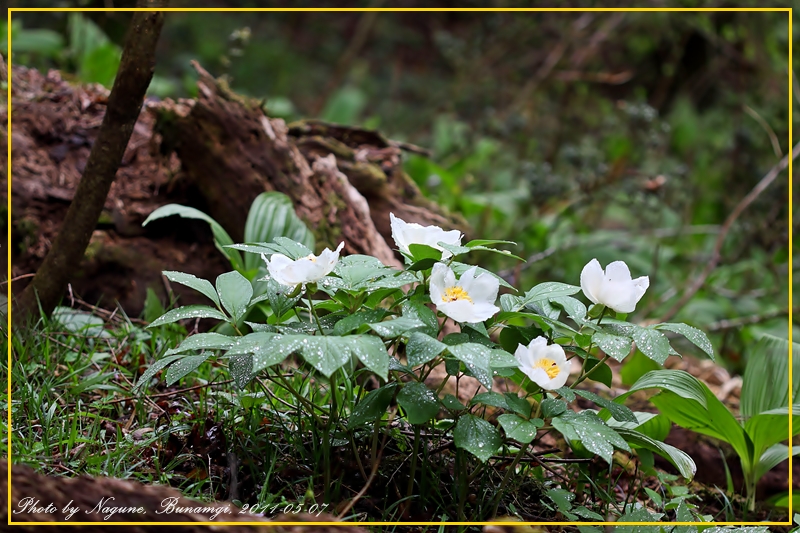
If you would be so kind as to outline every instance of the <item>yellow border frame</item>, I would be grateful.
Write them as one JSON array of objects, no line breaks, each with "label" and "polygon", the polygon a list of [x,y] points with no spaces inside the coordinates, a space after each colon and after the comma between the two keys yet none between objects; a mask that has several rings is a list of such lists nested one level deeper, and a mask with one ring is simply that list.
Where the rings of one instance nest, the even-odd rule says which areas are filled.
[{"label": "yellow border frame", "polygon": [[[790,347],[789,355],[789,414],[792,406],[792,314],[792,251],[793,167],[792,151],[793,147],[792,117],[793,105],[793,45],[792,8],[780,8],[451,8],[234,8],[228,9],[206,8],[162,8],[157,11],[172,12],[351,12],[368,11],[391,12],[439,12],[448,11],[471,12],[501,11],[510,12],[738,12],[784,12],[788,14],[788,66],[789,132],[788,136],[789,216],[789,263],[788,267],[789,287],[789,309],[788,334]],[[10,239],[11,231],[11,182],[12,72],[11,61],[12,53],[11,24],[13,12],[119,12],[154,11],[147,8],[8,8],[7,100],[8,117],[7,128],[7,171],[8,205],[7,216],[8,232],[7,251],[8,257],[7,290],[8,302],[7,325],[9,337],[7,358],[8,370],[8,480],[8,525],[45,526],[96,525],[100,522],[16,522],[11,520],[11,473],[12,451],[11,388],[12,384],[11,333],[12,318],[11,257]],[[794,513],[792,505],[792,432],[793,416],[789,415],[789,522],[562,522],[514,522],[515,525],[575,526],[580,525],[652,526],[667,524],[675,526],[791,526]],[[304,522],[303,526],[322,525],[338,526],[361,525],[365,527],[392,525],[426,526],[455,525],[498,525],[498,522]],[[109,526],[142,525],[197,525],[205,522],[177,522],[103,522]],[[222,522],[210,521],[204,523],[218,525],[267,525],[265,522]],[[298,522],[272,522],[268,525],[279,526],[298,525]]]}]

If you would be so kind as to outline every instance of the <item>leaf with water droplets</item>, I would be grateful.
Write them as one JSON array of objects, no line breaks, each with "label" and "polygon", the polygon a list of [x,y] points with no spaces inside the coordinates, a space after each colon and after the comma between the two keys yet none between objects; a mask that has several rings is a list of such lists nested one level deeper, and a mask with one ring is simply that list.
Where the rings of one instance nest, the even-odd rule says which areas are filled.
[{"label": "leaf with water droplets", "polygon": [[169,311],[148,325],[147,328],[151,328],[185,319],[210,318],[214,318],[220,320],[227,320],[227,317],[220,311],[209,306],[197,305],[189,305],[174,309]]},{"label": "leaf with water droplets", "polygon": [[402,407],[405,412],[406,418],[410,424],[422,424],[427,422],[438,414],[441,405],[435,393],[422,383],[416,382],[412,382],[404,385],[402,390],[397,394],[397,402]]},{"label": "leaf with water droplets", "polygon": [[425,328],[426,324],[414,318],[401,316],[380,322],[371,323],[367,325],[382,337],[387,338],[395,338],[417,329]]},{"label": "leaf with water droplets", "polygon": [[438,320],[434,311],[422,303],[414,301],[406,301],[402,307],[402,316],[415,319],[425,324],[425,328],[420,330],[423,332],[433,337],[437,337],[439,325]]},{"label": "leaf with water droplets", "polygon": [[165,378],[167,386],[170,386],[182,378],[195,370],[213,354],[204,354],[206,355],[190,356],[184,357],[169,367],[166,373]]},{"label": "leaf with water droplets", "polygon": [[662,323],[654,326],[655,328],[670,331],[682,335],[688,340],[708,355],[712,361],[715,360],[713,346],[705,333],[699,329],[682,323]]},{"label": "leaf with water droplets", "polygon": [[169,281],[187,286],[201,293],[209,298],[218,306],[220,306],[220,302],[216,291],[213,286],[208,280],[202,279],[190,274],[172,271],[163,271],[162,273]]},{"label": "leaf with water droplets", "polygon": [[637,348],[649,358],[658,363],[663,365],[670,353],[671,347],[668,341],[664,335],[655,329],[639,327],[638,326],[632,329],[631,335],[636,344]]},{"label": "leaf with water droplets", "polygon": [[610,464],[612,460],[613,451],[614,447],[630,452],[630,447],[615,430],[606,425],[594,412],[586,411],[578,413],[568,410],[552,420],[552,424],[567,440],[580,442],[587,450],[598,455]]},{"label": "leaf with water droplets", "polygon": [[229,370],[233,378],[236,385],[241,389],[245,388],[255,374],[253,371],[253,366],[254,356],[247,354],[242,355],[234,355],[230,357],[229,364]]},{"label": "leaf with water droplets", "polygon": [[696,466],[691,457],[684,452],[670,445],[651,438],[640,432],[632,429],[621,427],[615,428],[618,434],[630,444],[637,447],[647,449],[660,455],[672,463],[683,477],[689,480],[693,478],[696,471]]},{"label": "leaf with water droplets", "polygon": [[466,450],[477,457],[480,461],[485,462],[493,455],[497,452],[502,444],[502,439],[498,429],[487,421],[470,414],[466,414],[460,417],[453,431],[453,437],[455,446]]},{"label": "leaf with water droplets", "polygon": [[465,343],[447,347],[448,351],[456,358],[465,363],[467,368],[482,385],[491,391],[492,385],[492,377],[490,364],[491,360],[491,350],[485,346],[475,343]]},{"label": "leaf with water droplets", "polygon": [[580,287],[558,282],[547,282],[537,285],[524,294],[523,305],[538,301],[565,296],[569,296],[580,291]]},{"label": "leaf with water droplets", "polygon": [[619,362],[623,361],[631,352],[632,339],[628,337],[602,332],[595,332],[592,339],[603,352]]},{"label": "leaf with water droplets", "polygon": [[353,354],[369,369],[384,380],[388,378],[388,369],[390,357],[382,341],[377,337],[370,335],[359,335],[345,338],[349,340],[348,345]]},{"label": "leaf with water droplets", "polygon": [[216,280],[216,288],[220,298],[220,301],[225,310],[233,317],[234,322],[238,322],[245,314],[253,294],[253,288],[250,281],[237,271],[234,271],[219,275]]},{"label": "leaf with water droplets", "polygon": [[380,419],[387,410],[398,384],[396,383],[388,383],[380,388],[370,391],[354,408],[347,422],[347,429],[353,429],[370,422]]},{"label": "leaf with water droplets", "polygon": [[382,320],[386,316],[387,311],[383,309],[368,309],[370,310],[361,311],[344,317],[335,324],[333,330],[333,334],[339,336],[346,335],[366,324]]},{"label": "leaf with water droplets", "polygon": [[209,349],[230,349],[238,338],[211,332],[206,333],[200,333],[190,336],[177,347],[166,352],[167,356],[192,350]]},{"label": "leaf with water droplets", "polygon": [[153,363],[140,377],[133,390],[136,392],[148,384],[155,374],[167,366],[184,357],[181,355],[172,355],[174,356],[165,357]]},{"label": "leaf with water droplets", "polygon": [[409,366],[414,367],[426,363],[430,361],[447,349],[447,345],[430,336],[420,332],[412,332],[405,350]]},{"label": "leaf with water droplets", "polygon": [[515,414],[503,414],[498,417],[498,421],[505,431],[507,438],[515,440],[523,444],[527,444],[533,441],[537,434],[539,428],[543,426],[544,422],[540,419],[527,420]]},{"label": "leaf with water droplets", "polygon": [[628,422],[637,423],[638,420],[632,411],[627,407],[623,405],[601,397],[589,391],[581,390],[574,390],[576,394],[593,402],[600,407],[606,408],[612,414],[613,418],[621,422]]}]

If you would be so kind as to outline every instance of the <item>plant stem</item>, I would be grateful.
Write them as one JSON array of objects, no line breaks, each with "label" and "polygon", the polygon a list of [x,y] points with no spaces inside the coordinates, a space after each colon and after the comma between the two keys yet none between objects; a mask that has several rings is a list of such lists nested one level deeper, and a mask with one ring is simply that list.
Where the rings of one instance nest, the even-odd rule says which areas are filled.
[{"label": "plant stem", "polygon": [[526,455],[527,444],[523,444],[519,451],[516,455],[513,462],[508,468],[504,477],[499,487],[498,487],[495,505],[493,511],[493,516],[496,516],[501,502],[502,500],[505,488],[512,474],[521,460]]},{"label": "plant stem", "polygon": [[414,441],[408,484],[406,493],[407,499],[404,506],[406,511],[410,505],[413,490],[418,457],[419,445],[421,439],[420,436],[420,425],[414,425],[415,440]]},{"label": "plant stem", "polygon": [[594,367],[580,376],[569,388],[573,389],[579,384],[589,377],[590,375],[610,358],[610,356],[606,354]]}]

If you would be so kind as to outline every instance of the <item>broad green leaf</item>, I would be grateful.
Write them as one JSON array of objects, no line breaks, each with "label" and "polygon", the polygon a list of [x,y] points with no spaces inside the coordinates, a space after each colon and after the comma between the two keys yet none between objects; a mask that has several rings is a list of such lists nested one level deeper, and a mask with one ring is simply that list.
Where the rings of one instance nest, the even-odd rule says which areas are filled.
[{"label": "broad green leaf", "polygon": [[504,240],[480,239],[474,239],[465,244],[466,247],[471,248],[478,246],[484,246],[498,244],[507,244],[516,246],[517,244],[516,242]]},{"label": "broad green leaf", "polygon": [[421,331],[433,337],[437,335],[439,327],[438,320],[434,311],[422,303],[414,301],[406,301],[402,307],[402,315],[405,317],[412,318],[420,321],[425,324],[425,328]]},{"label": "broad green leaf", "polygon": [[652,388],[656,388],[664,390],[668,390],[684,398],[699,402],[705,409],[706,405],[706,393],[707,387],[696,378],[687,372],[680,370],[672,370],[662,369],[649,372],[636,381],[625,396],[627,396],[636,391]]},{"label": "broad green leaf", "polygon": [[639,327],[637,326],[631,329],[630,334],[633,339],[636,343],[637,349],[654,361],[662,365],[671,353],[671,347],[666,337],[661,333],[655,329]]},{"label": "broad green leaf", "polygon": [[463,405],[458,399],[458,398],[451,394],[446,394],[441,400],[442,404],[449,410],[455,412],[466,410],[466,406]]},{"label": "broad green leaf", "polygon": [[[755,479],[758,480],[769,471],[784,461],[788,460],[789,456],[789,448],[787,445],[778,443],[771,446],[764,451],[760,458],[756,463],[755,468]],[[797,456],[800,452],[800,446],[792,446],[792,455]]]},{"label": "broad green leaf", "polygon": [[151,364],[148,368],[140,377],[133,390],[137,392],[147,385],[150,380],[162,369],[176,361],[183,358],[183,355],[173,355],[158,360]]},{"label": "broad green leaf", "polygon": [[108,337],[109,333],[104,330],[104,321],[100,318],[88,312],[81,311],[67,307],[59,306],[54,309],[51,315],[52,319],[60,324],[69,331],[75,333],[79,333],[88,336],[95,336]]},{"label": "broad green leaf", "polygon": [[508,438],[515,440],[523,444],[527,444],[533,441],[537,434],[539,428],[543,426],[543,422],[541,419],[527,420],[515,414],[503,414],[498,417],[498,422],[503,428]]},{"label": "broad green leaf", "polygon": [[593,402],[600,407],[603,407],[609,410],[613,417],[620,422],[628,422],[637,423],[638,421],[635,415],[629,408],[625,406],[599,396],[589,391],[583,390],[573,390],[576,394]]},{"label": "broad green leaf", "polygon": [[185,218],[203,220],[209,224],[213,234],[215,245],[229,260],[234,269],[240,270],[244,268],[244,264],[240,253],[235,250],[229,248],[229,246],[234,244],[232,239],[219,223],[205,213],[193,208],[176,204],[168,204],[155,210],[147,217],[141,226],[145,226],[152,221],[158,219],[176,215]]},{"label": "broad green leaf", "polygon": [[626,385],[631,386],[644,375],[649,372],[661,369],[661,365],[653,361],[637,350],[625,361],[620,370],[620,375],[622,379],[622,383]]},{"label": "broad green leaf", "polygon": [[614,447],[630,452],[628,444],[614,429],[608,426],[592,411],[585,411],[578,413],[568,410],[552,420],[552,425],[557,430],[569,441],[578,441],[589,451],[599,456],[611,465]]},{"label": "broad green leaf", "polygon": [[176,353],[181,353],[193,350],[210,349],[230,349],[238,338],[211,332],[194,334],[185,340],[176,348],[168,350],[165,355],[169,356]]},{"label": "broad green leaf", "polygon": [[253,295],[253,289],[250,281],[237,271],[234,271],[219,275],[216,280],[216,288],[219,295],[222,306],[232,317],[234,322],[238,322],[246,313],[251,299]]},{"label": "broad green leaf", "polygon": [[688,454],[670,445],[652,438],[636,430],[622,427],[615,427],[616,432],[632,446],[647,449],[662,456],[675,466],[683,477],[689,480],[693,478],[696,471],[696,465]]},{"label": "broad green leaf", "polygon": [[491,391],[478,394],[470,400],[470,405],[481,404],[506,409],[510,409],[504,395],[496,392]]},{"label": "broad green leaf", "polygon": [[745,464],[750,464],[753,457],[753,444],[745,433],[744,429],[728,410],[705,385],[698,381],[704,390],[706,409],[696,400],[683,398],[671,390],[663,390],[660,394],[650,399],[653,404],[674,423],[684,428],[728,442],[734,449]]},{"label": "broad green leaf", "polygon": [[397,387],[397,383],[388,383],[380,388],[370,391],[354,408],[347,422],[348,429],[353,429],[368,423],[380,419],[385,414]]},{"label": "broad green leaf", "polygon": [[426,327],[425,323],[413,318],[401,316],[379,322],[371,323],[367,325],[380,336],[386,338],[395,338]]},{"label": "broad green leaf", "polygon": [[586,364],[586,370],[592,372],[587,379],[593,381],[603,384],[610,388],[612,385],[613,376],[610,368],[607,363],[604,363],[594,371],[594,367],[601,363],[599,360],[590,356]]},{"label": "broad green leaf", "polygon": [[526,293],[523,298],[523,305],[527,305],[534,302],[567,296],[575,294],[581,290],[580,287],[558,282],[546,282],[535,286]]},{"label": "broad green leaf", "polygon": [[[763,452],[774,444],[789,440],[789,418],[787,406],[766,411],[751,417],[745,423],[745,431],[752,441],[754,448],[754,457],[760,457]],[[794,404],[792,411],[792,437],[800,433],[800,404]]]},{"label": "broad green leaf", "polygon": [[464,343],[453,346],[449,346],[448,350],[452,355],[465,364],[467,368],[482,385],[491,391],[492,385],[492,380],[490,367],[491,357],[491,350],[485,346],[475,343]]},{"label": "broad green leaf", "polygon": [[713,360],[715,359],[713,347],[706,334],[700,329],[681,323],[661,323],[654,326],[657,329],[661,329],[673,332],[681,335],[703,351]]},{"label": "broad green leaf", "polygon": [[506,392],[504,395],[510,409],[516,413],[527,419],[531,416],[531,411],[532,407],[526,398],[520,398],[516,393],[510,392]]},{"label": "broad green leaf", "polygon": [[371,256],[355,254],[341,258],[336,265],[334,271],[341,279],[339,287],[349,291],[354,291],[366,289],[372,283],[384,277],[399,274],[399,271],[384,265],[376,258]]},{"label": "broad green leaf", "polygon": [[289,297],[295,291],[295,287],[286,286],[279,283],[273,279],[268,279],[267,284],[266,295],[273,313],[277,318],[282,316],[295,306],[300,299],[300,295]]},{"label": "broad green leaf", "polygon": [[436,262],[441,261],[442,256],[442,252],[430,246],[423,244],[417,244],[415,243],[408,246],[412,259],[412,263],[416,263],[423,260],[432,260]]},{"label": "broad green leaf", "polygon": [[616,428],[622,428],[635,430],[653,439],[660,441],[664,441],[670,432],[672,425],[668,418],[662,414],[643,412],[633,412],[637,422],[621,422],[611,418],[611,413],[607,410],[603,409],[597,414],[610,426]]},{"label": "broad green leaf", "polygon": [[181,284],[191,288],[201,293],[211,299],[219,308],[220,302],[217,293],[212,284],[207,280],[199,278],[193,275],[180,272],[168,271],[163,271],[162,273],[169,281]]},{"label": "broad green leaf", "polygon": [[593,334],[592,339],[603,352],[616,360],[621,362],[630,354],[631,350],[632,340],[627,337],[606,333],[598,331]]},{"label": "broad green leaf", "polygon": [[793,362],[792,372],[793,378],[793,395],[794,401],[798,401],[800,390],[800,344],[794,342],[790,348],[788,340],[768,335],[763,335],[752,349],[748,350],[748,361],[743,378],[740,405],[741,414],[745,419],[771,409],[789,407],[789,385],[788,380],[790,355]]},{"label": "broad green leaf", "polygon": [[185,319],[212,318],[220,320],[227,320],[227,318],[221,311],[207,306],[197,305],[190,305],[174,309],[169,311],[147,326],[147,328],[151,328]]},{"label": "broad green leaf", "polygon": [[383,309],[368,309],[370,310],[361,311],[345,317],[338,321],[333,328],[333,334],[341,336],[346,335],[356,330],[361,326],[373,322],[379,322],[386,316],[387,311]]},{"label": "broad green leaf", "polygon": [[455,446],[466,450],[477,457],[480,461],[485,462],[500,449],[502,442],[501,436],[497,428],[485,420],[470,414],[465,414],[459,418],[453,431],[453,437]]},{"label": "broad green leaf", "polygon": [[206,355],[190,356],[184,357],[170,366],[165,375],[165,379],[167,386],[170,386],[182,378],[195,370],[208,359],[210,358],[212,354],[204,354]]},{"label": "broad green leaf", "polygon": [[246,386],[254,376],[253,367],[254,356],[250,354],[243,354],[241,355],[232,355],[229,360],[229,370],[233,378],[235,383],[239,389],[244,389]]},{"label": "broad green leaf", "polygon": [[562,400],[547,397],[543,399],[540,404],[541,412],[541,416],[546,419],[556,417],[567,411],[567,404]]},{"label": "broad green leaf", "polygon": [[406,355],[409,366],[414,367],[429,362],[448,348],[447,345],[430,336],[420,332],[412,332],[406,347]]},{"label": "broad green leaf", "polygon": [[[245,243],[270,242],[279,237],[284,237],[302,244],[310,249],[314,249],[315,243],[314,236],[301,219],[297,216],[291,199],[287,196],[278,192],[265,192],[258,195],[250,206],[244,230],[244,239]],[[244,256],[244,266],[246,270],[256,269],[262,264],[260,254],[249,254]]]},{"label": "broad green leaf", "polygon": [[518,256],[513,254],[509,251],[500,249],[493,248],[481,245],[474,245],[469,247],[449,244],[442,242],[438,243],[438,245],[451,253],[453,257],[465,254],[474,251],[484,251],[510,257],[524,262],[525,260]]},{"label": "broad green leaf", "polygon": [[309,255],[313,253],[311,249],[303,244],[285,237],[277,237],[271,242],[264,242],[241,244],[230,244],[225,247],[229,249],[239,250],[259,255],[262,254],[269,256],[275,253],[279,253],[288,257],[293,260],[296,260]]},{"label": "broad green leaf", "polygon": [[405,384],[397,396],[397,402],[405,411],[408,422],[412,424],[422,424],[427,422],[438,414],[441,405],[435,393],[424,384],[417,382],[413,382]]},{"label": "broad green leaf", "polygon": [[565,489],[558,488],[556,489],[547,489],[546,494],[555,504],[559,511],[563,513],[572,510],[572,502],[575,498],[575,493]]},{"label": "broad green leaf", "polygon": [[561,307],[567,314],[571,318],[578,320],[584,319],[586,317],[587,309],[583,303],[576,299],[569,296],[563,296],[550,298],[548,300],[551,305]]}]

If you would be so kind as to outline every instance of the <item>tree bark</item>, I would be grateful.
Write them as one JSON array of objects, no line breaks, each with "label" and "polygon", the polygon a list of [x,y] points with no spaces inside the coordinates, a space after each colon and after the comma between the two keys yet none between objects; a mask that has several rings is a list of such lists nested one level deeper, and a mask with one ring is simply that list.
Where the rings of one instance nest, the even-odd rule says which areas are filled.
[{"label": "tree bark", "polygon": [[145,93],[151,81],[155,64],[155,51],[164,18],[163,12],[135,12],[123,50],[119,69],[110,94],[107,108],[97,140],[92,149],[84,172],[59,234],[32,282],[26,288],[12,307],[14,324],[18,326],[26,324],[29,316],[37,310],[37,302],[44,314],[50,314],[62,296],[73,272],[78,268],[97,222],[143,104]]}]

